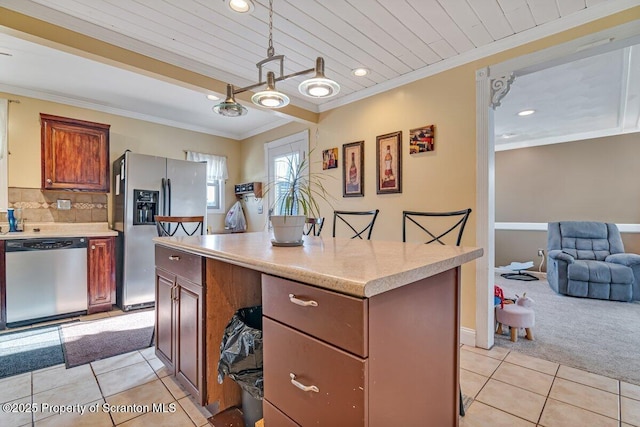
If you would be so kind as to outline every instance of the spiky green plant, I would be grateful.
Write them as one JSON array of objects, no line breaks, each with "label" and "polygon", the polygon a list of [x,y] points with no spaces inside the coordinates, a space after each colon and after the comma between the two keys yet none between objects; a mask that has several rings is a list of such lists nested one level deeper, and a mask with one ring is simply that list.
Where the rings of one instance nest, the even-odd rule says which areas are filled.
[{"label": "spiky green plant", "polygon": [[288,172],[284,179],[281,178],[267,186],[266,192],[279,185],[287,184],[287,189],[278,195],[273,206],[278,206],[280,214],[285,216],[298,215],[303,215],[307,217],[320,217],[319,200],[323,200],[330,205],[333,198],[327,191],[324,185],[324,180],[332,177],[323,174],[309,173],[310,164],[309,160],[313,151],[313,148],[306,157],[298,161],[296,161],[290,157],[286,157],[288,168]]}]

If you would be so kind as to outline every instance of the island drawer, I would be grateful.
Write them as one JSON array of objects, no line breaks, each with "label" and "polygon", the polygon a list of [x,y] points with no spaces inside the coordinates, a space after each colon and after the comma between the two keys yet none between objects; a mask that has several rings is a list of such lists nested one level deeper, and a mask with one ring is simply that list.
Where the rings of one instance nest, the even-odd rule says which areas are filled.
[{"label": "island drawer", "polygon": [[301,427],[296,423],[271,404],[265,399],[263,401],[263,413],[264,421],[265,425],[280,427]]},{"label": "island drawer", "polygon": [[[264,359],[264,366],[269,368],[264,370],[264,398],[300,425],[343,426],[364,426],[367,412],[365,405],[366,399],[367,359],[362,359],[270,319],[263,317]],[[314,386],[318,388],[306,391],[301,388]]]},{"label": "island drawer", "polygon": [[203,262],[202,257],[182,251],[170,248],[160,245],[155,245],[155,256],[156,266],[177,275],[187,279],[197,284],[202,285],[203,279]]},{"label": "island drawer", "polygon": [[263,314],[269,317],[341,348],[362,357],[367,357],[368,351],[368,303],[366,299],[362,299],[306,285],[297,282],[262,274],[262,294]]}]

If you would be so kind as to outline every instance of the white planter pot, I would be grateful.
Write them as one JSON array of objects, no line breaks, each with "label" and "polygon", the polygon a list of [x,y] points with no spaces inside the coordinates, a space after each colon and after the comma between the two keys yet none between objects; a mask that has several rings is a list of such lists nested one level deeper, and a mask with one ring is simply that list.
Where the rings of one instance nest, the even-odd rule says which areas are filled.
[{"label": "white planter pot", "polygon": [[291,216],[278,215],[270,217],[273,230],[275,243],[292,243],[301,242],[302,239],[305,221],[305,216],[303,215]]}]

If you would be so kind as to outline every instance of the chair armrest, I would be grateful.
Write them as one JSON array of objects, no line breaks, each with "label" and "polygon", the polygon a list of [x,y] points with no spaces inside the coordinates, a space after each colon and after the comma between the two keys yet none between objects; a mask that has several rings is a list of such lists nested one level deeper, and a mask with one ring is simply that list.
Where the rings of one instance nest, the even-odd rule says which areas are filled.
[{"label": "chair armrest", "polygon": [[574,257],[567,253],[562,251],[563,250],[550,250],[548,254],[549,258],[551,258],[555,260],[564,261],[570,264],[574,262]]},{"label": "chair armrest", "polygon": [[608,262],[625,265],[626,266],[632,266],[640,264],[640,255],[631,253],[619,253],[617,254],[613,254],[606,257],[604,261]]}]

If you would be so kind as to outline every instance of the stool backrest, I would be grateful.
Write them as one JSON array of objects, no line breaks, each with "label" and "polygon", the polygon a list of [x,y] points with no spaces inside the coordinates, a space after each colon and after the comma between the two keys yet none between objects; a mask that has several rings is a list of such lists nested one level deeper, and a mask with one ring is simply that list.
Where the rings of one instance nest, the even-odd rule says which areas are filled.
[{"label": "stool backrest", "polygon": [[320,236],[324,223],[324,217],[319,217],[317,218],[306,218],[305,223],[304,229],[303,231],[305,235]]},{"label": "stool backrest", "polygon": [[[345,224],[350,229],[353,234],[350,238],[358,238],[363,239],[363,235],[366,231],[366,239],[370,240],[371,235],[379,210],[379,209],[368,211],[334,211],[333,232],[333,237],[336,237],[336,227],[338,222]],[[357,219],[362,217],[364,221]]]},{"label": "stool backrest", "polygon": [[183,217],[177,216],[161,216],[157,215],[155,218],[157,231],[159,237],[168,236],[174,236],[178,230],[182,230],[183,233],[189,236],[197,234],[204,235],[204,216],[187,216]]},{"label": "stool backrest", "polygon": [[[403,242],[406,242],[407,230],[407,224],[413,224],[429,236],[425,244],[437,242],[443,245],[448,244],[441,239],[447,237],[458,246],[459,247],[465,226],[472,209],[464,209],[464,210],[445,212],[429,212],[403,211]],[[433,230],[445,228],[443,232]]]}]

